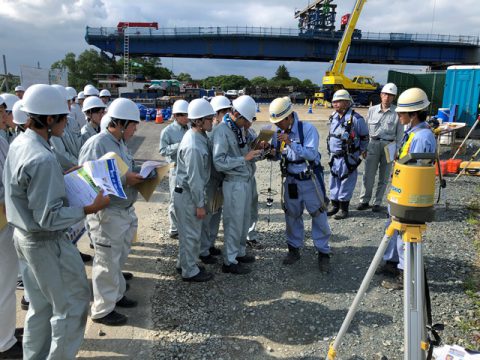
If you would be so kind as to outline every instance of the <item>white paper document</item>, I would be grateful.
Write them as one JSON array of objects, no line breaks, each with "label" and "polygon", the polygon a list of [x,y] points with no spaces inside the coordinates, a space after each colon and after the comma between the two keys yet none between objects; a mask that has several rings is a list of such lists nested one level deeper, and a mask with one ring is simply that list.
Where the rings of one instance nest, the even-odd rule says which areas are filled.
[{"label": "white paper document", "polygon": [[144,162],[141,167],[140,173],[139,173],[143,178],[147,178],[152,171],[153,170],[159,168],[157,167],[162,167],[168,165],[168,163],[164,161],[156,161],[150,160]]},{"label": "white paper document", "polygon": [[127,198],[122,186],[118,167],[115,159],[103,159],[99,160],[86,162],[83,167],[65,175],[64,178],[67,198],[71,207],[83,207],[92,204],[99,191],[103,190],[105,195],[113,195],[125,199]]}]

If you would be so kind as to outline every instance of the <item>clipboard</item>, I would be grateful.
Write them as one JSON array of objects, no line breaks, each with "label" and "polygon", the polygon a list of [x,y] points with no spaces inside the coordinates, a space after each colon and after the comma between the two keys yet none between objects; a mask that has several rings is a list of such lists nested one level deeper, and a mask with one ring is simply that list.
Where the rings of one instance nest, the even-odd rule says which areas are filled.
[{"label": "clipboard", "polygon": [[157,174],[155,178],[148,179],[134,186],[139,192],[147,203],[150,199],[157,186],[165,176],[167,176],[172,165],[173,164],[165,164],[167,165],[160,166],[156,168]]},{"label": "clipboard", "polygon": [[258,150],[258,148],[259,144],[263,141],[266,143],[270,143],[270,142],[272,138],[275,133],[275,131],[270,129],[262,129],[255,140],[252,144],[252,149]]},{"label": "clipboard", "polygon": [[388,163],[390,163],[394,161],[396,156],[397,150],[397,145],[395,141],[393,141],[385,146],[384,149],[387,162]]},{"label": "clipboard", "polygon": [[0,230],[3,230],[8,223],[6,216],[6,213],[5,204],[0,204]]}]

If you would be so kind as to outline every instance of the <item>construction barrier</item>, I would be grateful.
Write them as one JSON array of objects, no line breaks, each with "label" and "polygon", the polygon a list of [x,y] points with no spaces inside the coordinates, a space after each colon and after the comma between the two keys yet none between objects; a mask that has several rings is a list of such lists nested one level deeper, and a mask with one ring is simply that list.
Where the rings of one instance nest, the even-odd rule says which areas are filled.
[{"label": "construction barrier", "polygon": [[163,119],[162,112],[160,108],[158,108],[156,114],[155,123],[157,124],[161,124],[163,123]]}]

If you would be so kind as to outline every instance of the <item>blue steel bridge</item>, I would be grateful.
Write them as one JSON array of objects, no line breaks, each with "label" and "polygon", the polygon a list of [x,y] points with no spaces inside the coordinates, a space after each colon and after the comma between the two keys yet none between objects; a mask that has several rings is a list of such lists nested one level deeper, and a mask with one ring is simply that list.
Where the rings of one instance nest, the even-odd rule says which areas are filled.
[{"label": "blue steel bridge", "polygon": [[[304,33],[298,29],[257,27],[230,27],[183,27],[152,29],[154,28],[126,28],[122,30],[115,28],[102,28],[87,27],[85,38],[88,44],[95,46],[104,52],[121,57],[127,51],[129,56],[148,56],[194,58],[298,61],[327,62],[334,60],[341,34],[337,32]],[[454,64],[480,64],[479,36],[400,33],[384,33],[362,32],[353,39],[348,56],[348,63],[393,64],[421,65],[441,68]]]}]

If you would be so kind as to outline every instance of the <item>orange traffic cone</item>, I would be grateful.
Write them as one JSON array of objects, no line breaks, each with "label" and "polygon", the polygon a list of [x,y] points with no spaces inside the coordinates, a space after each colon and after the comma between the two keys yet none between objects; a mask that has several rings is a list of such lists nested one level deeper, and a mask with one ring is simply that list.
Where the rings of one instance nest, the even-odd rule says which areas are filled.
[{"label": "orange traffic cone", "polygon": [[161,110],[162,109],[158,108],[156,113],[156,117],[155,122],[157,124],[162,124],[163,122],[163,117],[161,111]]}]

